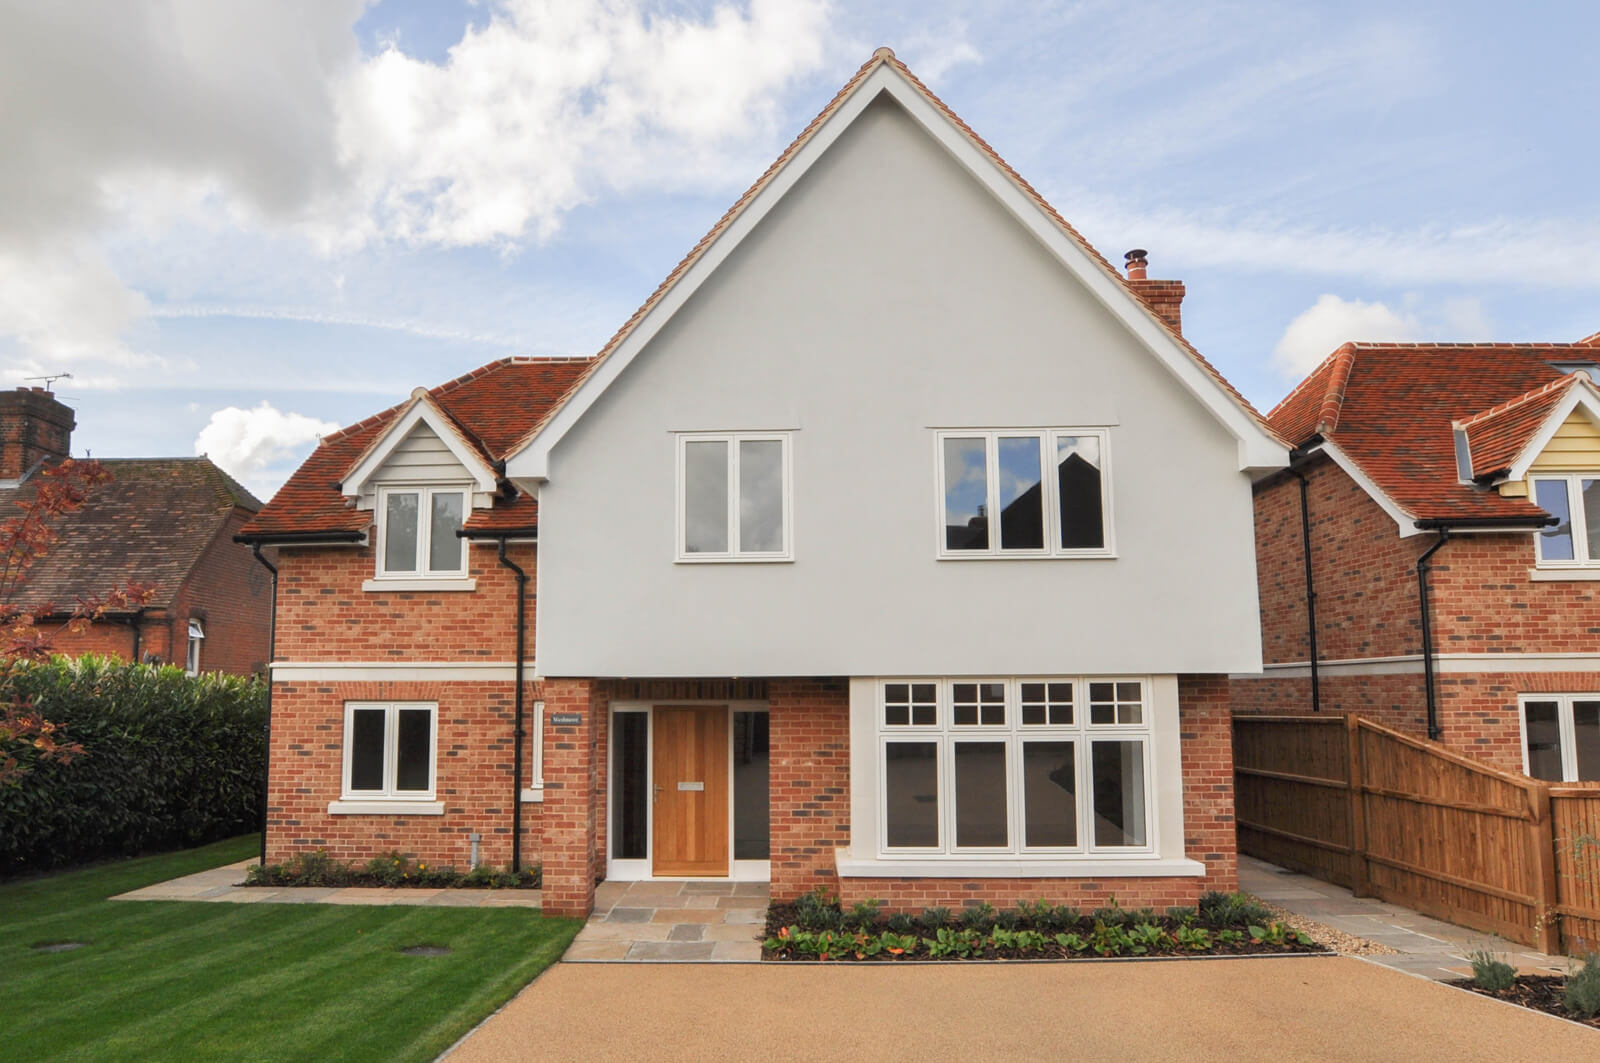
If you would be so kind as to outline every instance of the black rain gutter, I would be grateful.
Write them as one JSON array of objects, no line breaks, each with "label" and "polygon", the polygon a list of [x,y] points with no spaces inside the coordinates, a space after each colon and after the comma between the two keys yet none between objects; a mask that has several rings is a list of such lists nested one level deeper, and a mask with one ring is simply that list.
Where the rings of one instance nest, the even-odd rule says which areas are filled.
[{"label": "black rain gutter", "polygon": [[232,537],[234,542],[252,546],[259,545],[279,545],[353,543],[363,542],[366,538],[366,532],[355,530],[332,530],[328,531],[316,531],[244,534],[237,534]]},{"label": "black rain gutter", "polygon": [[536,538],[537,528],[531,525],[522,528],[497,530],[492,533],[476,532],[463,528],[456,532],[462,538],[497,542],[498,562],[514,574],[517,588],[514,675],[514,713],[512,790],[512,841],[511,872],[516,875],[521,869],[522,799],[522,772],[525,744],[525,687],[526,595],[527,573],[507,556],[507,544],[511,538]]},{"label": "black rain gutter", "polygon": [[267,664],[267,700],[266,708],[262,822],[260,853],[260,864],[264,867],[266,862],[268,805],[270,792],[270,741],[271,735],[273,679],[271,669],[275,656],[276,610],[276,597],[278,577],[278,568],[261,554],[262,543],[255,541],[251,543],[253,557],[271,573],[271,601],[269,617],[269,648]]},{"label": "black rain gutter", "polygon": [[1295,462],[1309,456],[1297,449],[1290,456],[1290,464],[1286,471],[1298,480],[1299,484],[1307,621],[1308,651],[1312,708],[1312,712],[1320,712],[1320,684],[1316,613],[1316,594],[1311,547],[1311,527],[1309,517],[1309,482],[1306,476],[1295,466]]},{"label": "black rain gutter", "polygon": [[1416,563],[1419,599],[1428,734],[1429,740],[1438,740],[1443,733],[1437,718],[1437,703],[1434,650],[1432,637],[1428,574],[1432,570],[1431,559],[1448,541],[1452,529],[1525,527],[1535,529],[1559,523],[1558,517],[1547,516],[1496,518],[1491,517],[1441,518],[1420,519],[1413,522],[1417,529],[1437,532],[1437,541],[1423,552]]}]

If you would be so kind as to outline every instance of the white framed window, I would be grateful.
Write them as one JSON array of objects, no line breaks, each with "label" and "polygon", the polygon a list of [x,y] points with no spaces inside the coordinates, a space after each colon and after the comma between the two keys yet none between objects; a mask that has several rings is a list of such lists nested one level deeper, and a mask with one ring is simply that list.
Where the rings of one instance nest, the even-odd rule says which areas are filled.
[{"label": "white framed window", "polygon": [[435,487],[380,487],[377,499],[377,578],[382,579],[424,579],[439,578],[460,579],[467,574],[467,554],[465,541],[456,534],[463,527],[469,495],[469,489],[463,486]]},{"label": "white framed window", "polygon": [[542,802],[544,785],[542,772],[543,756],[543,738],[544,702],[540,700],[532,703],[526,726],[528,730],[526,738],[526,747],[529,758],[529,767],[521,797],[524,802]]},{"label": "white framed window", "polygon": [[1523,744],[1523,772],[1531,777],[1556,782],[1600,781],[1600,694],[1530,694],[1519,697]]},{"label": "white framed window", "polygon": [[1107,557],[1114,555],[1109,484],[1109,431],[1102,428],[942,430],[935,433],[938,492],[938,557],[946,559],[984,558]]},{"label": "white framed window", "polygon": [[200,675],[202,646],[205,638],[203,621],[192,617],[187,624],[186,673],[191,676],[196,676]]},{"label": "white framed window", "polygon": [[1075,856],[1151,855],[1156,849],[1151,771],[1153,739],[1149,682],[1143,678],[1053,677],[894,679],[879,682],[876,712],[879,857],[909,857],[1010,855],[1054,859]]},{"label": "white framed window", "polygon": [[1600,475],[1573,473],[1530,476],[1530,488],[1534,503],[1558,519],[1559,524],[1538,530],[1535,536],[1537,566],[1543,568],[1600,567]]},{"label": "white framed window", "polygon": [[352,701],[345,704],[342,793],[344,802],[377,801],[389,803],[410,801],[431,802],[435,797],[437,749],[437,704],[432,702],[374,702]]},{"label": "white framed window", "polygon": [[686,433],[677,435],[677,506],[676,557],[679,562],[764,561],[792,561],[792,511],[791,438],[788,432],[743,432],[739,433]]}]

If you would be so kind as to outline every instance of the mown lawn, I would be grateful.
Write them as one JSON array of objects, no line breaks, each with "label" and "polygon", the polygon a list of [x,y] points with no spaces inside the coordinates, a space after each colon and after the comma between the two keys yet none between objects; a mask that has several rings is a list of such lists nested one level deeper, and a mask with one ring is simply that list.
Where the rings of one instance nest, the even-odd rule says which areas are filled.
[{"label": "mown lawn", "polygon": [[[467,909],[185,902],[108,901],[113,894],[250,857],[259,843],[253,835],[197,849],[0,885],[0,1058],[23,1060],[430,1060],[559,957],[581,924],[575,920],[544,919],[527,909]],[[445,945],[454,951],[443,957],[408,957],[397,950],[415,944]],[[35,943],[85,941],[88,947],[53,954],[36,951]]]}]

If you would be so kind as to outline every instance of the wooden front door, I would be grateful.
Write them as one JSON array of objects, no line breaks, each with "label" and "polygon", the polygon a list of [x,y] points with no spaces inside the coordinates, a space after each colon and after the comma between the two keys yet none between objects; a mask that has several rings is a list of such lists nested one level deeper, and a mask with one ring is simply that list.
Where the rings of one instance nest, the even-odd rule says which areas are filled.
[{"label": "wooden front door", "polygon": [[653,779],[654,789],[653,828],[653,874],[658,877],[725,876],[729,873],[728,806],[729,717],[727,706],[697,707],[655,707],[653,714]]}]

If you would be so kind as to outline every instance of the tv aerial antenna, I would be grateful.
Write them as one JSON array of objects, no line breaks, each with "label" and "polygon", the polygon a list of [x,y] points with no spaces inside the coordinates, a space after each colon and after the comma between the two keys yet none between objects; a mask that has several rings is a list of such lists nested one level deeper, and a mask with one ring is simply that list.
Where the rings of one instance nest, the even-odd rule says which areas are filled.
[{"label": "tv aerial antenna", "polygon": [[49,392],[53,391],[53,386],[54,382],[60,379],[71,379],[73,374],[69,372],[61,372],[61,373],[23,378],[28,381],[43,381],[45,390]]}]

